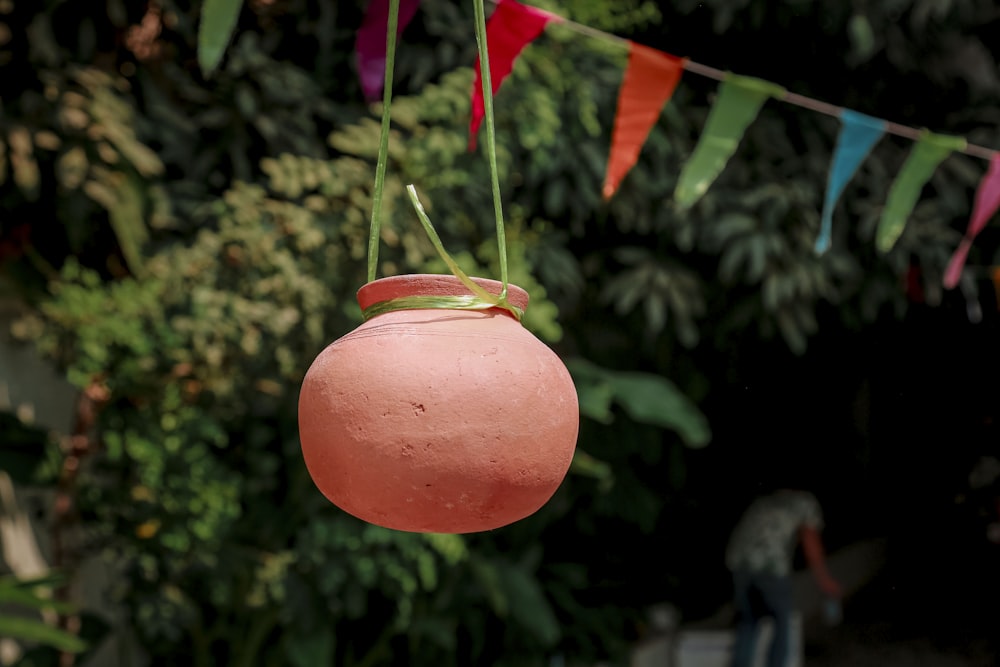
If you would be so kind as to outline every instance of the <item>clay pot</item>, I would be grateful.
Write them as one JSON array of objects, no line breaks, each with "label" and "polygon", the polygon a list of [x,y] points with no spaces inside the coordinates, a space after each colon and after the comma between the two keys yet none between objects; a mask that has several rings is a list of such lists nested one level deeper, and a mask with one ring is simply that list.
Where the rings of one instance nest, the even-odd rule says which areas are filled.
[{"label": "clay pot", "polygon": [[[319,490],[338,507],[370,523],[405,531],[462,533],[496,529],[534,513],[552,496],[570,467],[579,428],[578,397],[568,371],[557,356],[504,309],[473,311],[430,308],[391,311],[374,317],[322,350],[303,379],[299,403],[300,438],[307,468]],[[357,292],[361,308],[402,296],[470,294],[460,281],[448,275],[406,275],[375,280]],[[529,298],[524,290],[510,284],[507,299],[523,310]],[[473,279],[487,290],[498,295],[501,285],[496,280]]]}]

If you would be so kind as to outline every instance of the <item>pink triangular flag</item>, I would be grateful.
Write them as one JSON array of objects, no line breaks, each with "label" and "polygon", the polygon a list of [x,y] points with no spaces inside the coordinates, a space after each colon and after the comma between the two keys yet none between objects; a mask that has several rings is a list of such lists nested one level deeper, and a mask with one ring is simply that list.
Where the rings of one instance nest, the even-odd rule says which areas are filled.
[{"label": "pink triangular flag", "polygon": [[967,230],[963,239],[950,260],[944,276],[944,285],[946,289],[953,289],[958,283],[971,246],[975,238],[1000,207],[1000,152],[992,157],[987,173],[980,182],[977,189],[973,211]]},{"label": "pink triangular flag", "polygon": [[660,115],[662,109],[673,93],[683,73],[683,59],[630,41],[630,51],[628,63],[620,88],[611,146],[603,189],[603,197],[610,200],[626,174],[636,163],[642,147]]},{"label": "pink triangular flag", "polygon": [[[486,29],[486,38],[489,58],[492,93],[495,95],[502,82],[512,70],[514,61],[526,45],[530,43],[541,34],[548,22],[560,19],[556,16],[532,7],[525,6],[513,0],[500,0],[487,22]],[[472,93],[472,112],[470,126],[469,151],[474,150],[476,145],[476,137],[485,112],[482,89],[481,65],[477,58],[475,65],[475,77]]]},{"label": "pink triangular flag", "polygon": [[[356,33],[355,48],[355,58],[358,74],[365,99],[370,102],[378,99],[383,91],[386,65],[387,33],[389,14],[389,0],[370,0],[362,24]],[[401,0],[398,11],[397,36],[401,35],[404,29],[413,18],[418,8],[420,0]]]}]

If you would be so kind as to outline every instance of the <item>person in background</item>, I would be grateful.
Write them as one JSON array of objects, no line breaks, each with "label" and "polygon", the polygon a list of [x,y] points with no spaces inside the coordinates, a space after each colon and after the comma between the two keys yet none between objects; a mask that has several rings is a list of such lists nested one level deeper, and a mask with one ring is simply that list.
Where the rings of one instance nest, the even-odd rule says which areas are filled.
[{"label": "person in background", "polygon": [[828,598],[838,600],[842,596],[841,586],[828,571],[820,533],[824,525],[820,506],[813,493],[794,489],[778,489],[755,499],[741,517],[730,536],[725,555],[726,565],[733,577],[735,610],[737,614],[736,636],[733,651],[732,667],[752,667],[755,653],[757,632],[760,620],[768,615],[774,618],[774,630],[766,661],[767,667],[786,667],[791,637],[791,618],[794,608],[791,574],[797,545],[801,545],[807,563],[819,587]]}]

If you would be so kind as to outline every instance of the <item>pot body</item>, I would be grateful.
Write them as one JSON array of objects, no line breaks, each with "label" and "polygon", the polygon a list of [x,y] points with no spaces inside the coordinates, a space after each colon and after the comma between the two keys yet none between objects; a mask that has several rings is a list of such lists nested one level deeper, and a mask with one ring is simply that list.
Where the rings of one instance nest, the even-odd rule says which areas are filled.
[{"label": "pot body", "polygon": [[[574,452],[579,426],[577,394],[568,372],[558,356],[503,309],[474,311],[429,308],[390,311],[376,316],[328,346],[316,358],[303,380],[299,403],[299,429],[304,458],[311,477],[324,495],[338,507],[367,522],[404,531],[462,533],[496,529],[534,513],[552,496],[566,474]],[[362,308],[399,296],[469,294],[456,277],[440,275],[406,275],[377,280],[362,287],[357,296]],[[507,299],[522,309],[527,306],[527,292],[510,284]],[[499,294],[500,282],[474,279],[488,291]]]}]

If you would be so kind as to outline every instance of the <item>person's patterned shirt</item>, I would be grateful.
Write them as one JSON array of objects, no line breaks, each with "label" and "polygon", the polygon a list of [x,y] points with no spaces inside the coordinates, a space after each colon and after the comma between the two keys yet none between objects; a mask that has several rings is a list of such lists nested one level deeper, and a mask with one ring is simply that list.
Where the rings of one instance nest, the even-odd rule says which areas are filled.
[{"label": "person's patterned shirt", "polygon": [[811,493],[803,491],[781,490],[755,500],[745,512],[732,533],[726,551],[726,565],[732,571],[745,571],[783,576],[789,575],[792,569],[799,528],[809,526],[818,530],[822,529],[823,523],[821,508],[817,500]]}]

